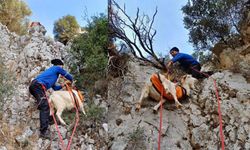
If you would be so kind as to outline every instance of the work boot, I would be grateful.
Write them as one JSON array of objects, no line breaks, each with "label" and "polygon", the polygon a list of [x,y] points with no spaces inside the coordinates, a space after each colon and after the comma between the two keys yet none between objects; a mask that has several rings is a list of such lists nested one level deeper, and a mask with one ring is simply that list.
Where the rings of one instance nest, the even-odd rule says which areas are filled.
[{"label": "work boot", "polygon": [[40,133],[40,138],[46,139],[50,139],[51,137],[50,131],[48,130],[46,130],[45,133]]},{"label": "work boot", "polygon": [[208,74],[210,76],[214,74],[214,71],[207,71],[206,74]]}]

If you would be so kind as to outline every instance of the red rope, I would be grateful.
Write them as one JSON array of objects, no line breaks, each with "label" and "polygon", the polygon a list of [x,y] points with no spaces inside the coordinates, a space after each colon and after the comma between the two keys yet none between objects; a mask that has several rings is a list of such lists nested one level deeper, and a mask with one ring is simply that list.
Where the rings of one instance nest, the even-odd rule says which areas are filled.
[{"label": "red rope", "polygon": [[162,107],[163,103],[162,105],[163,97],[163,89],[165,88],[162,88],[161,93],[160,108],[160,124],[159,128],[158,143],[158,150],[160,150],[161,146],[161,141],[162,127],[162,119],[163,111],[162,113],[163,109],[163,105]]},{"label": "red rope", "polygon": [[[54,112],[50,112],[52,113],[53,120],[55,124],[57,132],[58,132],[58,134],[61,144],[62,147],[60,148],[64,149],[64,142],[62,136],[58,127],[58,125],[54,115]],[[41,84],[45,94],[47,101],[49,105],[49,108],[51,108],[51,104],[49,102],[48,98],[46,94],[46,89],[43,84]]]},{"label": "red rope", "polygon": [[72,100],[73,104],[75,104],[74,106],[76,111],[76,120],[74,128],[71,136],[67,146],[67,150],[71,149],[70,148],[71,143],[75,132],[76,131],[76,127],[78,126],[79,119],[79,115],[78,108],[76,106],[75,101],[74,103],[74,98],[73,94],[72,89],[69,88],[67,84],[66,83],[67,90],[68,90]]},{"label": "red rope", "polygon": [[[220,100],[218,89],[216,84],[216,80],[213,78],[212,77],[213,81],[215,90],[217,99],[218,107],[219,120],[220,130],[219,128],[220,135],[221,145],[221,149],[223,150],[225,149],[224,140],[223,130],[222,117],[221,113]],[[209,77],[209,75],[205,73],[199,71],[191,67],[191,69],[192,69],[197,72],[206,76],[207,77]]]},{"label": "red rope", "polygon": [[218,106],[219,120],[220,127],[220,131],[221,145],[222,150],[226,149],[224,147],[224,140],[223,131],[222,118],[220,106],[220,100],[217,86],[216,85],[216,81],[217,80],[213,79],[214,83],[214,85],[216,93],[217,100]]},{"label": "red rope", "polygon": [[[76,121],[72,134],[68,143],[67,146],[66,150],[70,150],[70,146],[74,135],[76,130],[76,127],[78,126],[79,118],[79,114],[78,109],[75,104],[74,106],[76,110]],[[54,115],[54,112],[52,112],[53,121],[54,121],[56,128],[56,129],[58,133],[59,138],[62,145],[61,145],[62,147],[60,148],[64,149],[64,142],[62,136],[58,127],[58,125]],[[73,93],[68,86],[67,84],[66,86],[69,92],[71,99],[74,105],[75,102],[74,101]],[[41,84],[45,94],[47,100],[49,105],[49,108],[51,108],[51,105],[48,100],[46,93],[46,87],[45,89],[44,85]]]}]

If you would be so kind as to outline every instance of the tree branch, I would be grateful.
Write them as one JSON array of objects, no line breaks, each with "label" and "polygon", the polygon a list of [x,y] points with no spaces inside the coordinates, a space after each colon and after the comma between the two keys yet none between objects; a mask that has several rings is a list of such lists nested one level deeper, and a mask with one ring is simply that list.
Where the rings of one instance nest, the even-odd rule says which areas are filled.
[{"label": "tree branch", "polygon": [[[161,69],[165,69],[165,65],[163,61],[160,59],[158,57],[153,49],[153,44],[154,38],[157,32],[153,28],[153,23],[154,23],[157,12],[157,6],[153,15],[151,21],[148,16],[144,14],[140,16],[140,10],[138,7],[136,14],[135,19],[133,19],[126,13],[125,8],[125,4],[123,9],[114,1],[116,0],[110,0],[110,8],[111,6],[109,13],[110,18],[109,19],[110,27],[115,37],[123,41],[127,44],[130,49],[131,53],[137,58],[144,61],[148,62],[155,67]],[[133,36],[131,37],[130,33],[131,34],[132,32]]]}]

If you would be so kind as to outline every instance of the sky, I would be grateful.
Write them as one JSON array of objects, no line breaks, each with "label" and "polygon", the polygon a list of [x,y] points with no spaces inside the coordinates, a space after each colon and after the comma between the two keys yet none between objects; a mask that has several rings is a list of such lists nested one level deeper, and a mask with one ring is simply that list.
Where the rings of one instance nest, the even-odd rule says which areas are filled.
[{"label": "sky", "polygon": [[[181,52],[192,54],[193,50],[192,45],[188,41],[188,31],[184,28],[183,19],[183,15],[181,9],[187,2],[187,0],[115,0],[121,5],[126,5],[126,9],[129,15],[133,17],[135,14],[137,7],[140,8],[141,12],[146,14],[152,16],[155,10],[156,6],[158,7],[158,13],[157,13],[153,27],[157,30],[154,43],[154,50],[164,55],[168,54],[170,48],[175,46],[179,48]],[[107,0],[24,0],[32,11],[32,15],[30,18],[31,21],[38,21],[42,23],[45,27],[47,31],[47,35],[53,37],[53,26],[55,21],[64,16],[69,14],[75,16],[78,22],[82,26],[86,26],[86,21],[84,20],[85,12],[87,12],[88,17],[102,13],[107,13]]]},{"label": "sky", "polygon": [[53,32],[54,22],[60,18],[64,16],[69,15],[75,16],[77,21],[81,26],[85,26],[87,24],[84,16],[87,12],[87,16],[90,17],[94,15],[97,15],[101,13],[107,13],[107,0],[24,0],[29,7],[32,11],[32,14],[30,18],[31,21],[38,21],[43,25],[44,25],[47,31],[46,35],[53,37]]},{"label": "sky", "polygon": [[192,44],[188,42],[188,32],[189,31],[184,28],[183,19],[184,14],[183,16],[181,9],[187,2],[187,0],[116,0],[117,3],[122,7],[125,3],[126,8],[126,12],[130,15],[128,16],[134,17],[136,13],[137,9],[137,7],[139,8],[141,13],[144,13],[152,17],[155,11],[156,6],[158,11],[158,12],[155,18],[155,20],[153,26],[157,31],[153,45],[154,45],[154,50],[164,55],[168,54],[169,50],[173,47],[178,47],[181,53],[182,52],[192,54],[193,50]]}]

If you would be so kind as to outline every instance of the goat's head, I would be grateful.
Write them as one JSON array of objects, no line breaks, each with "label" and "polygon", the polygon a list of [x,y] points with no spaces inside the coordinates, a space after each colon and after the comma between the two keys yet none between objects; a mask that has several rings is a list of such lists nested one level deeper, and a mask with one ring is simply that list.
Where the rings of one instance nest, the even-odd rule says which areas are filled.
[{"label": "goat's head", "polygon": [[187,93],[187,95],[190,95],[190,89],[195,89],[195,85],[198,81],[198,80],[190,75],[184,75],[183,77],[182,75],[181,81],[181,85],[186,89]]},{"label": "goat's head", "polygon": [[198,80],[190,75],[184,75],[183,77],[182,75],[181,82],[182,86],[184,84],[188,84],[192,86],[193,88],[194,86],[194,85]]}]

